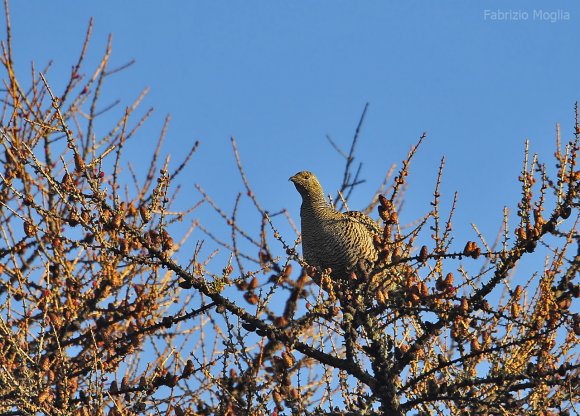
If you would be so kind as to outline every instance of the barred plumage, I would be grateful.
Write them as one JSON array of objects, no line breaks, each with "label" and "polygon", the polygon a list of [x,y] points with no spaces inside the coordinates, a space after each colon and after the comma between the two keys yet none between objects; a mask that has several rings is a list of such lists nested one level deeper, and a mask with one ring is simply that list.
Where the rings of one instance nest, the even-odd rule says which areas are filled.
[{"label": "barred plumage", "polygon": [[323,190],[317,178],[313,173],[303,170],[290,178],[302,196],[301,215],[302,246],[304,259],[309,265],[322,268],[332,268],[332,279],[347,279],[351,272],[355,272],[360,275],[365,275],[371,271],[378,257],[378,252],[373,242],[373,235],[379,236],[380,232],[375,222],[365,214],[354,211],[342,213],[337,211],[331,207],[325,198]]}]

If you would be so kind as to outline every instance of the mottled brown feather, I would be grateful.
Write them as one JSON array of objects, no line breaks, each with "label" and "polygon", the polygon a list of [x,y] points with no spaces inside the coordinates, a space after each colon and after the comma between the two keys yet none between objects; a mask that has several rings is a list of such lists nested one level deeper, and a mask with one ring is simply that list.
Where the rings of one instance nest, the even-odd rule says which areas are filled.
[{"label": "mottled brown feather", "polygon": [[302,196],[301,215],[302,246],[304,260],[310,265],[323,269],[328,268],[332,269],[331,277],[338,279],[346,279],[352,271],[364,275],[370,272],[378,257],[378,252],[373,243],[373,236],[381,234],[375,222],[365,214],[354,211],[342,213],[332,208],[326,200],[321,185],[313,173],[303,170],[290,178]]}]

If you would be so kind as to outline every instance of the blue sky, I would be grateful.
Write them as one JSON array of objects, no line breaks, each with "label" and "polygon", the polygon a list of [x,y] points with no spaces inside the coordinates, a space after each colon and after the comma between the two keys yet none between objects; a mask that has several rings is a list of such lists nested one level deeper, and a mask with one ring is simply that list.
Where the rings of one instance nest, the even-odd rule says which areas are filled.
[{"label": "blue sky", "polygon": [[[573,126],[573,105],[580,97],[578,40],[580,36],[580,3],[568,1],[372,1],[147,1],[51,2],[11,1],[11,9],[16,63],[22,77],[28,76],[31,59],[41,69],[51,58],[55,61],[48,78],[56,89],[63,84],[78,56],[90,17],[96,18],[85,71],[88,75],[103,52],[109,32],[113,34],[112,68],[135,58],[136,65],[112,78],[103,91],[108,101],[122,99],[117,115],[147,86],[152,89],[142,106],[157,109],[132,148],[131,161],[139,166],[143,149],[151,149],[168,112],[172,118],[164,151],[176,163],[196,138],[202,145],[182,179],[184,205],[198,199],[193,183],[200,183],[224,208],[231,209],[236,192],[243,188],[237,176],[229,138],[235,135],[250,181],[264,206],[273,211],[286,206],[298,220],[299,196],[287,179],[301,169],[314,170],[328,193],[339,187],[344,162],[326,141],[326,134],[347,149],[366,101],[370,105],[359,145],[358,160],[363,162],[362,176],[368,181],[352,196],[351,209],[364,207],[392,163],[399,163],[424,130],[429,135],[413,166],[403,220],[411,221],[428,211],[440,157],[446,156],[443,191],[448,204],[457,189],[460,197],[455,230],[466,238],[475,239],[469,224],[475,221],[492,241],[496,234],[504,205],[514,206],[519,196],[517,179],[526,137],[532,141],[531,148],[549,159],[554,151],[555,123],[561,122],[563,139],[570,138]],[[554,22],[538,18],[539,11],[556,12]],[[491,20],[490,12],[510,13],[503,21]]]}]

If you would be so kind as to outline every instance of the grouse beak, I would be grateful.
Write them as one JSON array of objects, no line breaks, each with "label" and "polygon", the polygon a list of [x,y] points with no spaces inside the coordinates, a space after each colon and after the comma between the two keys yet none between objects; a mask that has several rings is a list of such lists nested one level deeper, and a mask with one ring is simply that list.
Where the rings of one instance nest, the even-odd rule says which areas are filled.
[{"label": "grouse beak", "polygon": [[293,175],[293,176],[289,178],[289,182],[290,181],[294,183],[296,182],[296,175]]}]

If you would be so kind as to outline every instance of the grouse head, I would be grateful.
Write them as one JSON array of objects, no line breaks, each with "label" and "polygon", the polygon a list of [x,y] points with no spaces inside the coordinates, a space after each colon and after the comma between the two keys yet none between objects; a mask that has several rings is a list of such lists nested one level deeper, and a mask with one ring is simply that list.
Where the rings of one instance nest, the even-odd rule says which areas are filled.
[{"label": "grouse head", "polygon": [[295,187],[301,195],[303,199],[309,199],[323,197],[323,190],[318,180],[315,175],[311,172],[307,171],[301,171],[290,178],[289,180],[294,183]]}]

